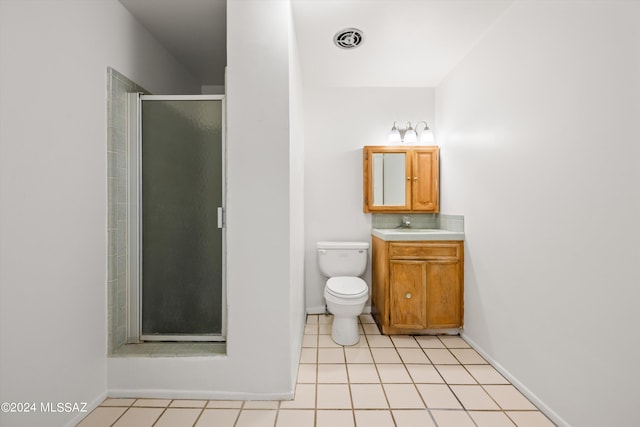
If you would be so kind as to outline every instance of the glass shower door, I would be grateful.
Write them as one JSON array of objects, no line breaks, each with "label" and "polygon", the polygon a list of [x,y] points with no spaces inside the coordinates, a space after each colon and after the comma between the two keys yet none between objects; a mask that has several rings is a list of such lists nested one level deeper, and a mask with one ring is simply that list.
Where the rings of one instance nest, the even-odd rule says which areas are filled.
[{"label": "glass shower door", "polygon": [[140,267],[141,339],[160,341],[216,341],[224,339],[223,299],[223,234],[221,212],[224,198],[223,143],[223,99],[202,99],[207,97],[145,96],[141,97],[140,228]]}]

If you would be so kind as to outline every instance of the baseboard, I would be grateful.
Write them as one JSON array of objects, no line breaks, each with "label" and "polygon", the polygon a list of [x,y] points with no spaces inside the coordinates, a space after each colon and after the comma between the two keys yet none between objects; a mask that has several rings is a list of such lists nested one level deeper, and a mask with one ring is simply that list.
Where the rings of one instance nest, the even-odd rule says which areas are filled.
[{"label": "baseboard", "polygon": [[318,314],[325,314],[326,312],[326,308],[323,304],[322,306],[308,307],[306,309],[306,313],[309,314],[313,315]]},{"label": "baseboard", "polygon": [[[309,307],[306,308],[306,313],[309,314],[315,315],[316,314],[323,314],[327,313],[325,304],[321,306]],[[371,307],[372,306],[368,305],[363,308],[362,314],[370,314],[371,312]]]},{"label": "baseboard", "polygon": [[522,383],[487,353],[475,342],[462,331],[461,335],[468,344],[472,347],[499,372],[515,387],[532,402],[535,406],[555,423],[559,427],[571,427],[569,423],[562,418],[542,401],[539,397],[532,392]]},{"label": "baseboard", "polygon": [[105,391],[99,395],[92,401],[87,403],[86,412],[75,413],[75,415],[68,423],[64,424],[64,427],[73,427],[77,425],[83,419],[103,402],[107,397],[107,392]]},{"label": "baseboard", "polygon": [[186,399],[209,400],[292,400],[294,396],[294,391],[282,393],[255,393],[215,391],[191,390],[173,390],[151,389],[111,389],[107,391],[108,397],[115,398],[149,398],[172,399]]}]

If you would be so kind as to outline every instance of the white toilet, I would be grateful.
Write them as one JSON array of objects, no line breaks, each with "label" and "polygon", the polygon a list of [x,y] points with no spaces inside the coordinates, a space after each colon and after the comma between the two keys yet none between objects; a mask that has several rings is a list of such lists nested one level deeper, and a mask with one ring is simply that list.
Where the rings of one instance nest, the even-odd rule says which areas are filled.
[{"label": "white toilet", "polygon": [[325,242],[317,242],[317,250],[320,270],[324,276],[329,277],[324,288],[324,295],[329,313],[334,315],[332,330],[332,339],[339,345],[355,345],[359,340],[359,335],[357,317],[361,314],[369,295],[369,289],[367,283],[359,277],[365,272],[368,256],[369,243],[365,242]]}]

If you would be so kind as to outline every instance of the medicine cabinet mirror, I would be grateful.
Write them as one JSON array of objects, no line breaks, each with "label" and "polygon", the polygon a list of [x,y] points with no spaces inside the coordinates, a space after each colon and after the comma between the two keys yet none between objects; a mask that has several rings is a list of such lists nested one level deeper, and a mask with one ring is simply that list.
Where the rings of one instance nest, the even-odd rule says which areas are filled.
[{"label": "medicine cabinet mirror", "polygon": [[363,148],[364,160],[364,212],[431,212],[435,213],[439,211],[439,190],[438,186],[439,176],[438,160],[439,150],[437,146],[407,146],[403,147],[395,146],[368,146]]}]

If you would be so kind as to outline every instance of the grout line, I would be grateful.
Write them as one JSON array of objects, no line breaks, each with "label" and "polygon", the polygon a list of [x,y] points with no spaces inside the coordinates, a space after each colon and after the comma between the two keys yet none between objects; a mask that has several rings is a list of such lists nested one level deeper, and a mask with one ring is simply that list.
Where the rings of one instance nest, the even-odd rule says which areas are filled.
[{"label": "grout line", "polygon": [[156,425],[157,423],[167,410],[169,406],[165,406],[162,411],[155,421],[152,423],[152,427]]},{"label": "grout line", "polygon": [[276,412],[274,420],[274,426],[278,425],[277,424],[280,411],[280,401],[279,401],[276,408]]},{"label": "grout line", "polygon": [[[139,399],[133,399],[133,401],[127,406],[121,406],[119,407],[124,407],[126,408],[120,416],[116,418],[113,423],[109,425],[112,426],[116,424],[124,415],[129,409],[133,407],[133,404]],[[100,404],[99,406],[95,408],[92,412],[93,413],[97,408],[101,406]],[[91,413],[86,416],[81,422],[88,417]],[[102,406],[103,407],[111,407],[109,406]],[[105,402],[108,398],[109,399],[108,396],[106,400],[105,398]]]},{"label": "grout line", "polygon": [[241,414],[244,406],[244,401],[242,402],[235,419],[233,423],[233,425],[234,427],[238,425],[237,424],[239,420]]},{"label": "grout line", "polygon": [[[367,342],[376,373],[378,376],[380,388],[381,388],[387,405],[387,409],[394,425],[397,427],[397,423],[392,411],[388,396],[383,384],[382,378],[378,369],[378,363],[374,360],[371,344],[367,338]],[[400,355],[395,347],[395,343],[389,338],[392,343],[397,354],[401,361],[402,362]],[[364,336],[366,337],[368,335],[363,327]],[[379,335],[377,334],[370,334],[373,335]],[[378,328],[377,324],[375,328]],[[354,420],[355,423],[355,417]]]},{"label": "grout line", "polygon": [[[373,355],[371,351],[371,346],[362,322],[358,315],[358,331],[362,330],[361,336],[365,341],[373,362]],[[358,426],[357,425],[357,420],[355,412],[356,411],[355,404],[351,387],[353,386],[349,381],[349,391],[351,399],[351,403],[353,415],[354,425]],[[378,376],[379,381],[380,379],[379,374],[376,367],[376,373]],[[345,365],[346,363],[346,351],[345,353]],[[386,394],[385,399],[386,401]],[[381,387],[381,381],[380,384]],[[387,403],[388,406],[388,400]],[[395,427],[395,421],[394,424]],[[384,394],[384,389],[383,392]]]},{"label": "grout line", "polygon": [[[404,368],[411,381],[411,385],[412,385],[420,400],[424,406],[424,408],[427,412],[435,425],[437,425],[433,416],[429,410],[426,401],[420,392],[415,381],[410,372],[404,359],[400,356],[401,361]],[[429,362],[431,361],[426,354],[414,336],[412,336],[413,341],[418,345],[418,347],[422,352]],[[391,339],[392,343],[398,352],[399,354],[398,348],[395,342]],[[430,363],[432,367],[434,364]]]},{"label": "grout line", "polygon": [[195,427],[199,421],[203,414],[208,404],[208,400],[207,402],[202,409],[196,418],[192,426],[193,427]]},{"label": "grout line", "polygon": [[120,416],[116,418],[112,424],[109,425],[112,426],[116,424],[124,415],[129,409],[132,406],[130,406],[126,408]]},{"label": "grout line", "polygon": [[[449,390],[460,405],[461,409],[463,409],[467,415],[472,421],[474,425],[478,425],[475,422],[468,413],[468,412],[464,405],[461,401],[460,399],[451,387],[451,386],[440,372],[439,372],[436,367],[436,370],[441,377],[444,381],[444,383]],[[445,346],[445,348],[453,358],[457,361],[457,359],[449,349],[446,345],[446,343],[441,340],[440,337],[437,337],[440,342]]]},{"label": "grout line", "polygon": [[[355,412],[355,408],[352,390],[351,388],[351,384],[349,380],[349,375],[347,367],[346,349],[343,345],[343,352],[345,365],[345,369],[347,369],[347,388],[349,392],[350,403],[353,422],[355,427],[357,423]],[[361,325],[361,321],[358,315],[358,332],[360,332]],[[369,345],[365,334],[361,334],[360,339],[364,338],[367,343],[367,347]]]}]

